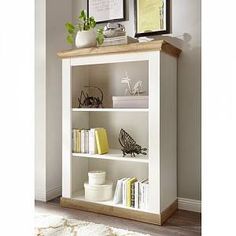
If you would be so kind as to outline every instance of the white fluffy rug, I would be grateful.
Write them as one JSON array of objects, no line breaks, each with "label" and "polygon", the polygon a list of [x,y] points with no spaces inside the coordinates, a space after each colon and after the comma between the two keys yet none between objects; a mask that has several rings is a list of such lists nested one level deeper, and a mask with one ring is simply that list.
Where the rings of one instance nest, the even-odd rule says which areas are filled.
[{"label": "white fluffy rug", "polygon": [[35,236],[91,236],[149,236],[151,235],[137,233],[125,230],[115,228],[100,224],[96,224],[94,223],[64,218],[60,216],[50,215],[37,215],[35,218]]}]

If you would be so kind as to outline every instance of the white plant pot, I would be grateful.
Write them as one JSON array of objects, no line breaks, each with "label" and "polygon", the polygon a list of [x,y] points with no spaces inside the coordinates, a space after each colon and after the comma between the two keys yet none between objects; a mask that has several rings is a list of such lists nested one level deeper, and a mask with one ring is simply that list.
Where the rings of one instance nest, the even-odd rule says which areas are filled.
[{"label": "white plant pot", "polygon": [[94,30],[90,30],[88,31],[78,31],[76,35],[75,42],[76,47],[79,48],[93,47],[97,46],[96,38],[96,34]]}]

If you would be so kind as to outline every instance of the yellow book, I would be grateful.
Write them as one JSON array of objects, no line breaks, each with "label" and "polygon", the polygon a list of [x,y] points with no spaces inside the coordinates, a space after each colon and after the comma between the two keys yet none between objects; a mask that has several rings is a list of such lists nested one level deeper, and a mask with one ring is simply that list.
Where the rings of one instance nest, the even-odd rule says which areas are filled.
[{"label": "yellow book", "polygon": [[76,152],[81,153],[81,131],[80,130],[76,130]]},{"label": "yellow book", "polygon": [[132,178],[127,181],[127,186],[126,191],[127,189],[126,200],[126,205],[127,207],[131,207],[131,184],[137,181],[137,178],[135,177]]},{"label": "yellow book", "polygon": [[76,129],[73,129],[72,132],[72,141],[73,139],[72,148],[72,152],[77,152],[77,134]]},{"label": "yellow book", "polygon": [[96,141],[98,152],[98,154],[104,154],[109,152],[109,148],[107,134],[105,129],[103,128],[96,128],[95,131]]}]

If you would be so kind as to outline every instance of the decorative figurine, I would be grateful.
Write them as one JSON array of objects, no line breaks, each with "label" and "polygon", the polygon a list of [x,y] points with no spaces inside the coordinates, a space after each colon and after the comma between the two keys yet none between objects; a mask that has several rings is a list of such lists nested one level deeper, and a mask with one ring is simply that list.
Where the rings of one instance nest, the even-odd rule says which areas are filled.
[{"label": "decorative figurine", "polygon": [[139,145],[135,143],[137,142],[123,129],[120,130],[119,139],[118,137],[119,142],[122,147],[123,157],[127,155],[125,154],[131,154],[131,157],[135,157],[135,154],[140,154],[147,155],[147,148],[143,148]]},{"label": "decorative figurine", "polygon": [[125,28],[124,25],[123,25],[119,23],[108,23],[104,28],[103,33],[106,38],[110,38],[114,37],[125,36],[126,34]]},{"label": "decorative figurine", "polygon": [[101,94],[101,95],[100,99],[99,97],[89,96],[89,95],[86,91],[86,93],[82,90],[79,99],[78,97],[79,104],[78,108],[103,108],[103,91],[99,88],[95,86],[83,86],[86,88],[94,88],[98,90]]},{"label": "decorative figurine", "polygon": [[125,94],[126,96],[129,91],[129,94],[133,96],[138,95],[138,96],[143,93],[145,92],[143,91],[142,90],[142,82],[141,80],[137,81],[133,87],[132,89],[131,83],[132,85],[132,81],[128,76],[127,71],[125,77],[121,78],[121,83],[127,84],[127,88],[125,90]]}]

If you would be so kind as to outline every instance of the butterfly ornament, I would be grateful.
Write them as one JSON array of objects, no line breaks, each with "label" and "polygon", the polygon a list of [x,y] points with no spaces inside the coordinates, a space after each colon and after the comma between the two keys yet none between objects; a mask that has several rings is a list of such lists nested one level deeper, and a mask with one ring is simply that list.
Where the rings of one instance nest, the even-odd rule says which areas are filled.
[{"label": "butterfly ornament", "polygon": [[135,154],[140,154],[147,155],[147,148],[143,148],[139,145],[136,142],[124,129],[121,129],[119,135],[119,139],[118,137],[119,142],[122,147],[123,157],[127,155],[125,154],[131,154],[131,157],[135,157]]}]

